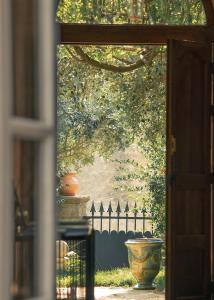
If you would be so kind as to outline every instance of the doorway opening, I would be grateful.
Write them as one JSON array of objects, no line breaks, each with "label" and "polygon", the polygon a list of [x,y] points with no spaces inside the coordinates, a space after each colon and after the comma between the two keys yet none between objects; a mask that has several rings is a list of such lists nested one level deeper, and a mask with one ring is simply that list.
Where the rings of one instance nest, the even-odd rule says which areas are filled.
[{"label": "doorway opening", "polygon": [[[58,178],[74,169],[78,174],[80,187],[78,195],[89,195],[89,199],[86,212],[87,218],[91,220],[96,233],[95,238],[95,286],[108,286],[104,288],[95,288],[96,299],[111,296],[107,290],[112,285],[131,294],[130,287],[136,285],[137,280],[130,272],[128,260],[128,252],[124,242],[131,238],[158,238],[165,241],[161,251],[162,259],[154,281],[155,291],[140,292],[133,297],[144,297],[154,299],[164,299],[165,280],[166,192],[165,172],[166,168],[166,47],[142,45],[104,46],[72,46],[64,45],[58,47],[58,100],[57,104],[58,124]],[[59,210],[63,200],[60,196]],[[68,281],[59,279],[60,284]],[[116,292],[111,288],[112,293]]]},{"label": "doorway opening", "polygon": [[[198,43],[176,43],[170,42],[169,61],[170,65],[168,87],[169,88],[167,146],[167,172],[170,177],[168,183],[167,211],[168,215],[168,238],[167,245],[170,245],[168,260],[167,292],[169,298],[184,297],[206,297],[209,292],[208,284],[210,271],[209,256],[210,251],[209,242],[204,244],[203,240],[210,240],[210,231],[209,218],[204,217],[205,211],[209,211],[210,198],[207,189],[210,184],[206,181],[208,169],[209,144],[207,137],[209,133],[209,119],[208,115],[209,95],[210,90],[208,80],[209,75],[210,51],[207,46],[207,40],[203,33],[207,26],[190,26],[192,31],[188,31],[188,26],[146,26],[142,24],[173,24],[166,21],[151,22],[150,13],[155,11],[147,11],[149,23],[142,21],[138,23],[135,18],[133,26],[129,26],[122,21],[113,26],[115,20],[103,22],[95,18],[81,19],[80,23],[87,24],[61,24],[61,43],[76,45],[87,44],[116,45],[121,44],[138,45],[144,43],[166,44],[169,40],[174,39],[203,42],[203,46]],[[91,54],[87,47],[83,52],[77,46],[74,54],[80,61],[85,60],[90,64],[101,60],[105,66],[106,62],[102,60],[102,45],[100,49],[99,56]],[[199,18],[204,14],[201,2],[196,2],[203,11],[198,10],[199,14],[189,18],[187,23],[180,19],[183,14],[178,13],[177,25],[204,24],[203,18]],[[179,175],[174,153],[178,150],[179,166],[186,164]],[[69,10],[61,11],[64,18],[62,22],[75,22],[69,18],[70,14],[66,15],[66,11],[72,11],[72,5]],[[188,4],[183,0],[181,7],[186,9],[181,11],[191,16],[192,12],[188,11]],[[204,276],[199,278],[195,275],[197,266],[203,271]],[[193,82],[199,82],[195,85],[200,89],[198,93],[193,92]],[[200,145],[194,137],[196,131],[200,135],[201,141]],[[191,155],[195,160],[195,166],[200,162],[201,166],[193,167]],[[93,4],[90,8],[92,14],[97,11]],[[184,73],[188,71],[189,80],[185,81]],[[179,178],[177,187],[174,179],[178,176]],[[87,16],[87,10],[80,10],[80,15],[85,12]],[[133,4],[145,1],[129,1]],[[123,181],[125,177],[118,177],[118,181]],[[172,95],[179,100],[174,102]],[[212,18],[208,15],[208,24]],[[180,66],[178,57],[180,57],[182,64]],[[199,288],[200,279],[203,287]],[[193,98],[197,99],[195,107]],[[193,202],[198,206],[196,210]],[[204,111],[204,120],[201,116]],[[196,120],[201,121],[196,125]],[[184,122],[180,122],[182,116]],[[195,197],[196,201],[190,200]],[[203,72],[205,78],[201,77]],[[182,213],[179,219],[179,212]],[[195,229],[192,224],[196,224]],[[160,1],[159,5],[164,4]],[[170,9],[166,11],[171,13]],[[177,137],[175,134],[177,129]],[[195,159],[199,155],[199,159]]]}]

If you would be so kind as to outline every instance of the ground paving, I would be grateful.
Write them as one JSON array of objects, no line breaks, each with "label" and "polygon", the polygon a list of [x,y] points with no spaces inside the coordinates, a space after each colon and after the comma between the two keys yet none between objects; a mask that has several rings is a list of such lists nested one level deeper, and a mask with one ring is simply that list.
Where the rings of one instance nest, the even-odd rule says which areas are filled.
[{"label": "ground paving", "polygon": [[145,300],[162,300],[166,299],[164,293],[159,293],[155,291],[153,291],[133,290],[132,288],[126,288],[106,287],[95,287],[95,300]]}]

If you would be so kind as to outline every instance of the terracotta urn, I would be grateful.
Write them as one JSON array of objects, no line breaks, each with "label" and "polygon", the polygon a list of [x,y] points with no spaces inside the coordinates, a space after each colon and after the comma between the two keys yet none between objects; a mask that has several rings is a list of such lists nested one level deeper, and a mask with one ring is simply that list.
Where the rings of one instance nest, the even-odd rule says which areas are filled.
[{"label": "terracotta urn", "polygon": [[141,238],[137,239],[131,239],[125,242],[128,249],[128,256],[131,272],[138,282],[134,288],[135,289],[140,289],[149,290],[155,288],[153,281],[159,272],[160,268],[161,258],[161,248],[163,244],[163,240],[155,238]]},{"label": "terracotta urn", "polygon": [[70,172],[61,178],[62,192],[63,195],[71,196],[75,196],[79,188],[79,184],[77,179],[76,177],[76,173],[74,172]]}]

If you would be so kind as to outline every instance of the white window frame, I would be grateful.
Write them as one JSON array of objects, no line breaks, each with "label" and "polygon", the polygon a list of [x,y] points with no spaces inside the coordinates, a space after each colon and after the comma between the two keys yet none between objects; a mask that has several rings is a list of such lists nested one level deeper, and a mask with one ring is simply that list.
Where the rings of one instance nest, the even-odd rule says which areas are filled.
[{"label": "white window frame", "polygon": [[39,246],[37,250],[39,259],[38,262],[38,295],[40,300],[53,300],[55,297],[55,236],[56,232],[55,223],[55,164],[56,160],[55,149],[55,137],[56,133],[55,128],[56,121],[55,114],[56,84],[55,75],[56,71],[55,60],[55,8],[54,1],[50,0],[37,0],[38,18],[38,40],[36,52],[38,55],[38,64],[37,68],[38,80],[38,102],[40,110],[40,119],[36,120],[12,116],[11,111],[13,96],[12,85],[13,87],[12,42],[12,17],[11,10],[13,3],[11,0],[0,0],[0,64],[1,68],[0,77],[0,268],[1,272],[0,289],[0,300],[11,300],[12,267],[13,263],[14,217],[13,213],[14,207],[11,190],[12,166],[13,157],[12,152],[13,141],[15,137],[27,140],[36,141],[39,143],[39,157],[40,159],[38,169],[39,194],[38,199],[39,204],[38,221],[39,225],[38,242]]}]

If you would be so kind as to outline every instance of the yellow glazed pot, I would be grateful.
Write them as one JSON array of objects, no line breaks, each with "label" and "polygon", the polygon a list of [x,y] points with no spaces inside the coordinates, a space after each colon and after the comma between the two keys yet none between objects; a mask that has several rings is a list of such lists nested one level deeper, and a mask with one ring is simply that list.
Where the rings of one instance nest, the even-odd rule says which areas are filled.
[{"label": "yellow glazed pot", "polygon": [[161,256],[161,248],[164,242],[160,239],[154,238],[141,238],[137,239],[131,239],[125,242],[128,249],[128,256],[130,268],[133,275],[136,279],[138,283],[134,288],[137,289],[147,289],[147,290],[155,288],[153,281],[159,272],[160,268]]}]

